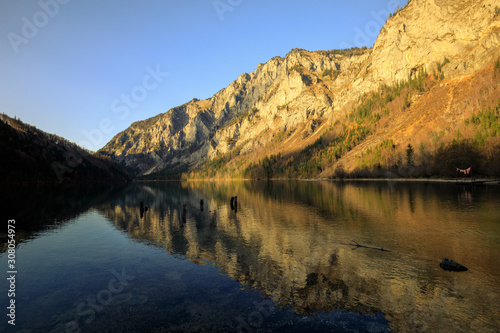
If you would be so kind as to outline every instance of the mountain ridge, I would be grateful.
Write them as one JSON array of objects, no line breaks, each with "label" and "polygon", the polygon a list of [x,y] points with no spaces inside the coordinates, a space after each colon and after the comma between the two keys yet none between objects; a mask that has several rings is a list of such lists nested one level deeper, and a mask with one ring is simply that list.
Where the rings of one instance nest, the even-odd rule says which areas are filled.
[{"label": "mountain ridge", "polygon": [[[389,18],[372,48],[312,52],[298,49],[291,50],[284,58],[274,57],[264,64],[259,64],[254,72],[242,74],[227,87],[222,89],[209,99],[201,101],[195,99],[152,118],[136,123],[117,135],[99,151],[137,175],[148,175],[168,170],[191,171],[225,154],[249,154],[254,156],[249,161],[279,152],[293,151],[300,152],[322,135],[323,131],[353,112],[367,95],[387,86],[414,79],[421,73],[440,75],[443,80],[470,75],[490,65],[498,55],[500,23],[492,0],[454,2],[447,0],[412,0],[407,6]],[[295,144],[281,144],[284,135]],[[234,166],[234,168],[246,168],[249,162]]]},{"label": "mountain ridge", "polygon": [[98,154],[93,154],[59,136],[47,133],[21,121],[0,113],[0,154],[5,160],[0,171],[0,183],[61,183],[123,181],[129,179],[128,175],[114,162]]}]

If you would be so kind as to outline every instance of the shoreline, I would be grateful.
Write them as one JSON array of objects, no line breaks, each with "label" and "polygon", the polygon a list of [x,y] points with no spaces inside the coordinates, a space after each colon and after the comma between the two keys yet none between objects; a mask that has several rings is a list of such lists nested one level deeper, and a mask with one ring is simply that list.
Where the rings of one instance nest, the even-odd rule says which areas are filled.
[{"label": "shoreline", "polygon": [[500,179],[476,178],[478,179],[454,179],[432,178],[298,178],[282,179],[278,178],[262,179],[253,179],[247,178],[245,179],[184,179],[174,180],[172,179],[166,180],[134,179],[133,182],[203,182],[250,181],[293,181],[316,182],[320,181],[343,182],[410,182],[443,183],[462,185],[500,185]]},{"label": "shoreline", "polygon": [[489,179],[485,178],[481,179],[480,178],[476,179],[449,179],[415,178],[357,178],[346,178],[342,179],[328,179],[336,182],[354,182],[358,181],[367,182],[375,182],[379,181],[392,182],[416,182],[439,183],[445,183],[463,185],[500,185],[500,179]]}]

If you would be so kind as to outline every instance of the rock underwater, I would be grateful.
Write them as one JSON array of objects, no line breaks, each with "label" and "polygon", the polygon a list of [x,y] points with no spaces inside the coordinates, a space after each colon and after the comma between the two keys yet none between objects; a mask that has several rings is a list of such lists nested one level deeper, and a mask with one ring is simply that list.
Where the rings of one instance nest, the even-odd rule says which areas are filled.
[{"label": "rock underwater", "polygon": [[445,270],[454,271],[466,271],[469,269],[459,263],[445,257],[440,264],[440,267]]}]

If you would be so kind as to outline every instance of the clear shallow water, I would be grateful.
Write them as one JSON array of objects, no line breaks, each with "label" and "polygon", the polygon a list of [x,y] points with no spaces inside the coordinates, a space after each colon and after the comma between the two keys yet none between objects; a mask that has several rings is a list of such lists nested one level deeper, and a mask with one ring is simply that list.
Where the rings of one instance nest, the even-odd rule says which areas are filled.
[{"label": "clear shallow water", "polygon": [[[14,330],[3,320],[0,330],[23,332],[60,332],[71,331],[94,332],[181,332],[185,331],[264,332],[376,332],[467,331],[494,332],[500,331],[500,189],[496,187],[462,187],[454,185],[375,183],[336,184],[328,182],[230,182],[222,183],[139,183],[126,188],[21,190],[22,202],[13,192],[5,201],[18,223],[17,237],[16,326]],[[444,272],[438,264],[444,256],[461,262],[470,269],[467,273]],[[392,251],[386,252],[343,245],[354,241],[368,246],[381,247]],[[8,271],[3,237],[0,269]],[[231,209],[229,199],[238,195],[238,212]],[[141,216],[139,201],[150,207]],[[0,302],[7,304],[6,292],[1,292]],[[0,282],[1,290],[8,291],[7,281]],[[200,199],[204,199],[204,210],[200,212]]]}]

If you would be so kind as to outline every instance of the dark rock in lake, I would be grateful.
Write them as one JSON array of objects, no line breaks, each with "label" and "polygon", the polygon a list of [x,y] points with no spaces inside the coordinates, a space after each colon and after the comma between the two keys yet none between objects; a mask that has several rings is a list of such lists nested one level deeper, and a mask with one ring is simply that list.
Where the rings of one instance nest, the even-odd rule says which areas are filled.
[{"label": "dark rock in lake", "polygon": [[459,263],[452,260],[448,259],[445,257],[440,264],[440,267],[445,270],[454,271],[466,271],[469,269]]}]

